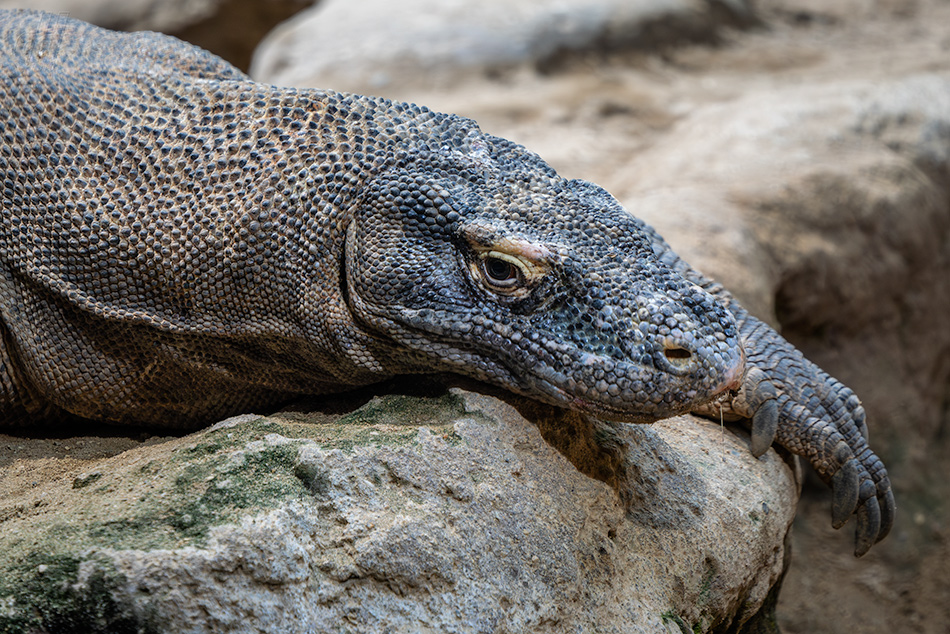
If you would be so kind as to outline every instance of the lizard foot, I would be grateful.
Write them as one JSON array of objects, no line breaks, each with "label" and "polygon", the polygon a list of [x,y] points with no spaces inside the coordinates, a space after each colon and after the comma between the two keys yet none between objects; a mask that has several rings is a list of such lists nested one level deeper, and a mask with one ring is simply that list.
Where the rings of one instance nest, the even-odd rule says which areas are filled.
[{"label": "lizard foot", "polygon": [[856,515],[855,555],[860,556],[889,533],[893,524],[896,505],[887,472],[882,462],[869,447],[865,412],[856,395],[848,388],[824,372],[768,325],[751,315],[719,284],[706,278],[679,258],[652,228],[640,222],[639,229],[649,236],[661,261],[720,300],[734,314],[747,361],[746,372],[737,391],[693,410],[696,414],[723,419],[745,418],[751,421],[751,451],[756,456],[762,455],[774,440],[790,451],[809,460],[820,476],[832,489],[832,523],[837,528],[843,526],[852,515]]},{"label": "lizard foot", "polygon": [[788,450],[809,460],[819,475],[832,489],[832,526],[841,528],[853,514],[856,518],[855,556],[861,556],[888,534],[893,525],[896,506],[886,468],[869,446],[865,411],[852,391],[806,359],[773,331],[774,339],[766,349],[770,352],[766,358],[754,354],[741,386],[730,405],[734,412],[751,420],[752,452],[757,456],[763,454],[773,439]]},{"label": "lizard foot", "polygon": [[[856,421],[836,426],[826,419],[814,416],[806,408],[784,395],[779,398],[780,416],[792,433],[779,433],[777,441],[791,451],[808,458],[822,479],[832,487],[832,525],[836,528],[842,527],[853,514],[857,518],[855,556],[862,556],[871,546],[885,537],[892,528],[896,507],[888,475],[882,462],[869,447],[861,425]],[[865,416],[859,404],[851,413],[854,418]]]}]

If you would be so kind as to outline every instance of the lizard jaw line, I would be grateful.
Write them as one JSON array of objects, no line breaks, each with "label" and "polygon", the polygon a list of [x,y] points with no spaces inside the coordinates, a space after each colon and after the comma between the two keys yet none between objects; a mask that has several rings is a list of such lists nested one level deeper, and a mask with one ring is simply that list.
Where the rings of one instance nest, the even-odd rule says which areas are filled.
[{"label": "lizard jaw line", "polygon": [[[494,358],[465,340],[446,336],[446,329],[431,320],[418,318],[420,311],[401,306],[402,315],[416,317],[410,321],[398,322],[385,318],[389,324],[388,335],[406,345],[410,340],[404,336],[418,330],[439,337],[439,343],[446,348],[440,356],[448,371],[475,378],[553,405],[573,409],[610,420],[637,423],[648,423],[686,413],[695,408],[714,400],[740,383],[744,372],[744,358],[727,371],[722,381],[708,389],[704,398],[697,398],[697,394],[686,387],[687,397],[678,405],[651,402],[640,404],[644,407],[639,411],[615,405],[608,401],[588,398],[571,392],[563,387],[569,385],[569,376],[548,366],[536,365],[517,372],[504,359]],[[608,358],[596,353],[584,352],[580,360],[583,366],[599,365]],[[473,374],[470,361],[476,359],[491,366]],[[465,359],[464,363],[452,363],[445,354],[448,350]],[[667,372],[675,380],[683,378],[680,372]]]}]

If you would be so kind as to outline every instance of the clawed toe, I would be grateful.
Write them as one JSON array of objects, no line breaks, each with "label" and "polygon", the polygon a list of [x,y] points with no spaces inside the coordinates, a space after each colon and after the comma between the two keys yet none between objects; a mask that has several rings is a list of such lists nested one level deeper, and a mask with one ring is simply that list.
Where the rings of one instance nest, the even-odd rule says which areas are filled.
[{"label": "clawed toe", "polygon": [[[886,488],[883,494],[878,496],[881,501],[881,525],[877,541],[884,539],[889,533],[893,526],[896,509],[896,504],[892,490],[891,490],[889,481],[885,480],[883,484]],[[881,483],[878,488],[882,488]]]},{"label": "clawed toe", "polygon": [[832,496],[832,524],[835,529],[841,528],[852,515],[856,515],[855,556],[861,557],[876,543],[882,540],[889,532],[893,524],[896,507],[892,490],[886,475],[875,484],[861,463],[852,457],[844,461],[831,478]]},{"label": "clawed toe", "polygon": [[768,400],[756,411],[752,419],[751,438],[751,452],[757,458],[766,452],[770,447],[774,441],[778,425],[778,408],[775,400]]},{"label": "clawed toe", "polygon": [[865,554],[880,538],[881,526],[881,511],[880,506],[876,497],[872,497],[866,501],[858,510],[856,514],[857,521],[857,525],[855,537],[855,556],[859,557]]},{"label": "clawed toe", "polygon": [[779,409],[776,401],[777,395],[776,387],[760,369],[753,367],[748,370],[744,378],[737,405],[746,416],[751,416],[752,421],[751,430],[751,452],[757,458],[764,454],[771,446],[775,438],[779,421]]},{"label": "clawed toe", "polygon": [[720,296],[736,317],[743,349],[746,355],[746,369],[739,389],[724,396],[719,403],[719,413],[751,421],[751,453],[757,457],[763,455],[774,442],[808,461],[820,476],[832,489],[832,524],[836,529],[844,526],[852,515],[856,516],[855,555],[861,556],[889,533],[894,522],[895,502],[885,466],[868,445],[867,413],[854,392],[812,363],[779,334],[741,308],[728,293],[691,270],[687,270],[700,285]]},{"label": "clawed toe", "polygon": [[845,462],[832,477],[832,524],[835,529],[841,528],[855,511],[857,507],[859,498],[859,474],[856,460],[852,459]]}]

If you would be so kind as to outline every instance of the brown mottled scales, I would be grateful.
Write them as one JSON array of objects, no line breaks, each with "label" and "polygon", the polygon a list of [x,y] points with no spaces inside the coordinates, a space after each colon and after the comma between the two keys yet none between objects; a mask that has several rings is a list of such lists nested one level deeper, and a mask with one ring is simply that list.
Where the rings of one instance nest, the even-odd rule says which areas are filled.
[{"label": "brown mottled scales", "polygon": [[895,507],[885,468],[867,444],[864,413],[856,397],[675,255],[658,235],[594,184],[560,178],[542,159],[511,142],[484,134],[470,120],[404,103],[321,90],[295,90],[254,83],[225,61],[162,34],[117,34],[62,17],[34,12],[1,12],[0,17],[0,206],[0,425],[26,425],[69,415],[129,424],[195,427],[245,410],[376,381],[395,374],[448,370],[490,382],[534,398],[611,419],[646,422],[721,402],[732,415],[752,419],[753,452],[764,453],[773,439],[810,461],[834,489],[834,525],[856,513],[858,554],[887,534]]}]

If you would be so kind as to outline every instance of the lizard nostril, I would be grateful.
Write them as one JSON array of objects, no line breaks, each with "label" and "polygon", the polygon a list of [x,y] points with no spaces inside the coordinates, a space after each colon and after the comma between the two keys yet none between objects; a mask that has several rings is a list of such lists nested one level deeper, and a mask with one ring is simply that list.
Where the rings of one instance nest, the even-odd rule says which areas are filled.
[{"label": "lizard nostril", "polygon": [[686,349],[674,346],[669,346],[664,348],[664,356],[675,366],[682,367],[688,364],[692,356],[692,353]]}]

